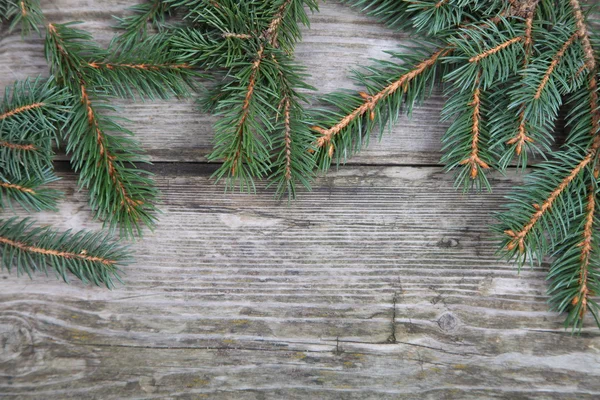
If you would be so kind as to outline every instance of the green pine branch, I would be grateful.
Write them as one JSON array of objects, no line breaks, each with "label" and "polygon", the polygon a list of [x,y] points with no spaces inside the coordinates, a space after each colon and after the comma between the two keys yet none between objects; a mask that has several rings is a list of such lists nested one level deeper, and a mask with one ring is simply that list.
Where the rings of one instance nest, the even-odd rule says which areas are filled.
[{"label": "green pine branch", "polygon": [[58,88],[52,78],[47,80],[37,79],[17,82],[11,87],[6,88],[3,101],[0,107],[0,169],[6,174],[19,179],[36,175],[43,175],[51,165],[53,155],[52,144],[58,142],[58,135],[68,116],[68,110],[65,104],[68,99],[66,92]]},{"label": "green pine branch", "polygon": [[[46,54],[54,75],[69,91],[73,99],[71,106],[71,117],[66,126],[67,136],[67,151],[71,156],[72,165],[80,175],[79,183],[90,191],[90,202],[97,218],[104,220],[113,228],[118,227],[123,235],[130,236],[141,234],[143,226],[152,228],[156,220],[156,203],[158,199],[158,192],[149,173],[135,167],[135,162],[147,162],[136,142],[128,137],[133,134],[108,115],[115,109],[106,104],[107,96],[116,95],[127,97],[137,94],[142,97],[153,98],[157,97],[166,98],[172,95],[184,95],[188,93],[188,78],[192,75],[184,65],[170,63],[166,54],[159,54],[165,48],[156,41],[150,41],[141,46],[142,50],[114,56],[94,43],[88,33],[65,25],[51,25],[47,27]],[[149,47],[157,52],[152,60],[144,61],[141,53],[150,56]]]},{"label": "green pine branch", "polygon": [[278,65],[281,93],[281,98],[278,105],[279,119],[272,133],[274,137],[273,151],[276,157],[272,163],[270,180],[276,188],[276,195],[281,196],[287,194],[291,198],[296,197],[298,182],[304,187],[310,189],[313,178],[315,167],[313,154],[315,150],[313,142],[313,136],[310,130],[301,102],[306,100],[298,93],[297,88],[310,89],[300,78],[301,67],[294,65],[285,53],[279,53],[275,59]]},{"label": "green pine branch", "polygon": [[551,307],[555,311],[568,313],[564,326],[577,330],[583,328],[583,320],[588,311],[599,325],[600,323],[599,314],[600,308],[594,297],[600,290],[600,265],[598,257],[599,251],[598,218],[597,214],[598,200],[598,193],[597,184],[594,180],[587,189],[585,205],[573,217],[571,226],[563,242],[558,245],[555,254],[556,260],[552,263],[548,277],[551,283],[549,290]]},{"label": "green pine branch", "polygon": [[212,72],[217,81],[215,88],[203,103],[221,118],[215,125],[215,146],[208,159],[222,164],[213,177],[226,180],[227,187],[253,191],[255,178],[269,178],[279,194],[287,193],[293,197],[298,183],[308,188],[312,179],[314,163],[310,157],[311,143],[307,120],[302,105],[306,99],[299,92],[312,89],[303,82],[303,71],[292,60],[293,46],[300,38],[299,24],[308,24],[307,10],[315,10],[317,5],[313,0],[280,0],[268,2],[226,0],[217,2],[197,0],[191,1],[168,1],[171,6],[186,9],[184,19],[194,27],[174,31],[173,47],[181,62]]},{"label": "green pine branch", "polygon": [[126,17],[114,17],[117,23],[115,28],[122,32],[114,38],[111,47],[129,50],[135,49],[138,43],[144,40],[148,37],[149,26],[160,29],[166,23],[166,19],[171,13],[172,7],[163,0],[153,0],[146,3],[138,4],[129,8],[128,10],[134,14]]},{"label": "green pine branch", "polygon": [[0,2],[0,10],[3,17],[10,21],[9,32],[11,32],[20,25],[22,36],[28,36],[33,30],[39,34],[40,34],[40,27],[43,23],[44,19],[39,0],[5,0]]},{"label": "green pine branch", "polygon": [[[448,171],[455,171],[457,186],[465,188],[490,188],[489,174],[491,169],[506,170],[517,157],[517,164],[525,168],[532,153],[552,159],[526,178],[523,189],[510,196],[506,210],[498,215],[499,224],[496,228],[503,236],[503,255],[521,265],[553,256],[549,278],[551,282],[551,302],[554,309],[569,312],[566,325],[580,329],[587,310],[596,317],[597,307],[593,301],[597,285],[595,226],[598,210],[592,195],[600,171],[596,164],[600,145],[600,117],[597,58],[600,41],[588,23],[585,12],[577,0],[561,2],[539,1],[432,1],[392,2],[384,0],[351,0],[350,3],[393,27],[409,28],[422,35],[436,35],[436,47],[444,49],[433,63],[431,56],[417,56],[421,49],[398,56],[404,62],[398,65],[383,61],[358,76],[358,81],[368,89],[357,95],[336,92],[324,98],[325,108],[316,115],[316,159],[320,168],[326,170],[333,160],[342,161],[362,148],[375,127],[394,122],[402,108],[427,95],[426,87],[440,82],[445,85],[448,98],[442,116],[451,123],[443,139],[443,161]],[[561,151],[552,150],[558,115],[565,105],[569,106],[566,123],[569,134]]]},{"label": "green pine branch", "polygon": [[447,171],[456,170],[456,186],[462,187],[465,192],[473,187],[477,190],[484,188],[492,190],[485,171],[490,169],[490,165],[495,161],[489,147],[489,122],[485,120],[483,116],[488,114],[489,107],[479,84],[470,92],[451,94],[449,99],[444,108],[443,113],[444,119],[453,121],[442,139],[444,155],[441,160],[446,166]]},{"label": "green pine branch", "polygon": [[0,173],[0,209],[7,207],[12,208],[12,202],[16,203],[29,212],[46,210],[53,211],[57,211],[57,201],[62,196],[62,192],[52,189],[42,187],[58,179],[49,168],[27,178],[16,179]]},{"label": "green pine branch", "polygon": [[32,277],[33,272],[40,271],[48,274],[48,269],[53,269],[57,276],[68,282],[70,273],[85,283],[92,283],[99,286],[104,285],[110,288],[114,286],[115,281],[121,281],[119,275],[121,266],[125,265],[129,260],[128,252],[126,248],[111,240],[110,236],[100,233],[81,231],[74,233],[70,231],[60,232],[47,227],[33,227],[33,220],[27,219],[20,220],[15,217],[7,220],[0,220],[0,246],[1,252],[0,269],[5,269],[9,272],[15,269],[18,275],[26,274]]},{"label": "green pine branch", "polygon": [[452,52],[450,48],[442,48],[432,52],[426,52],[430,46],[425,45],[419,50],[415,47],[414,54],[390,53],[393,57],[404,62],[397,64],[383,61],[376,67],[369,68],[366,73],[357,73],[354,79],[367,88],[367,92],[361,92],[357,95],[346,92],[332,93],[321,100],[330,107],[319,110],[313,119],[317,122],[312,129],[317,133],[316,140],[317,149],[315,156],[319,169],[325,170],[330,167],[332,160],[342,162],[368,144],[371,133],[377,126],[382,132],[388,123],[391,128],[399,116],[401,110],[405,110],[407,114],[411,113],[413,106],[421,102],[432,93],[433,88],[439,78],[443,60]]}]

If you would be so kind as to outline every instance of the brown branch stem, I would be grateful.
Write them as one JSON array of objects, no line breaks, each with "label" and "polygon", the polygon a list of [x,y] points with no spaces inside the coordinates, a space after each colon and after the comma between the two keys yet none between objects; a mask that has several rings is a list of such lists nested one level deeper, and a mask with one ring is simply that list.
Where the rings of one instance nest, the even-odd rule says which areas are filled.
[{"label": "brown branch stem", "polygon": [[22,186],[15,184],[4,182],[0,182],[0,187],[2,187],[8,189],[12,189],[20,191],[24,193],[35,195],[36,193],[33,189]]},{"label": "brown branch stem", "polygon": [[137,64],[131,64],[109,63],[95,62],[91,62],[86,65],[92,68],[99,69],[105,68],[111,70],[117,68],[125,68],[141,70],[149,70],[154,71],[162,69],[188,69],[192,67],[187,64],[149,64],[145,63]]},{"label": "brown branch stem", "polygon": [[486,58],[516,43],[524,40],[523,36],[518,36],[506,41],[503,43],[497,46],[469,59],[469,63],[477,63]]},{"label": "brown branch stem", "polygon": [[592,250],[593,232],[594,217],[595,209],[596,195],[593,186],[590,186],[586,209],[586,214],[582,241],[578,245],[581,253],[580,256],[581,265],[578,283],[580,287],[579,292],[572,300],[572,304],[576,305],[581,302],[580,317],[583,317],[587,310],[588,298],[590,294],[590,290],[588,285],[589,275],[589,270],[590,258]]},{"label": "brown branch stem", "polygon": [[37,149],[33,144],[29,144],[25,145],[12,143],[5,141],[0,141],[0,147],[3,147],[15,150],[33,151]]},{"label": "brown branch stem", "polygon": [[2,114],[0,114],[0,120],[3,120],[22,113],[45,106],[45,103],[41,102],[37,102],[30,104],[26,105],[7,111]]},{"label": "brown branch stem", "polygon": [[461,161],[459,165],[465,165],[469,164],[471,169],[470,175],[473,180],[478,176],[478,167],[489,169],[489,165],[482,160],[479,156],[480,125],[481,123],[481,90],[479,86],[479,78],[476,83],[477,86],[473,93],[473,99],[469,106],[473,107],[472,122],[472,134],[471,153],[469,157]]},{"label": "brown branch stem", "polygon": [[32,246],[16,241],[4,237],[0,237],[0,244],[7,245],[27,252],[69,259],[76,259],[93,262],[98,262],[107,265],[112,265],[116,264],[116,261],[111,260],[100,257],[91,256],[84,254],[80,254],[49,249]]},{"label": "brown branch stem", "polygon": [[322,135],[316,140],[318,147],[323,147],[329,144],[330,153],[332,152],[331,142],[334,136],[338,134],[351,123],[368,112],[372,112],[377,104],[382,100],[393,94],[401,88],[406,88],[409,83],[414,79],[436,63],[439,58],[450,53],[453,49],[444,48],[436,52],[429,58],[418,64],[415,68],[401,76],[399,79],[392,83],[376,94],[371,96],[364,93],[360,95],[365,99],[363,104],[344,117],[335,125],[328,129],[324,129],[317,126],[311,128]]}]

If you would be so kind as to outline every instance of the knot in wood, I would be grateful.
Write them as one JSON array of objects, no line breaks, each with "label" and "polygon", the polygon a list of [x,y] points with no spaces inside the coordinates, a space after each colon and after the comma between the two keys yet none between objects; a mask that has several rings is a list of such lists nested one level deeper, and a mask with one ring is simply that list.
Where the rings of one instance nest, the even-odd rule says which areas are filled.
[{"label": "knot in wood", "polygon": [[437,321],[438,325],[442,331],[449,332],[454,331],[457,327],[459,322],[457,318],[452,314],[448,312],[448,313],[443,314]]},{"label": "knot in wood", "polygon": [[4,363],[15,360],[24,361],[33,353],[33,342],[31,330],[24,324],[22,320],[8,316],[4,317],[0,316],[0,363]]}]

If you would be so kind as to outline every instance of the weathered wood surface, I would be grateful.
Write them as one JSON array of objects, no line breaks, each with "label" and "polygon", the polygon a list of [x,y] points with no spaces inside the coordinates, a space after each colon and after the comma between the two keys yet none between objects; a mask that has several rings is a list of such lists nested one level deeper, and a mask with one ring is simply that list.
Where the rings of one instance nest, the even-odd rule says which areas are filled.
[{"label": "weathered wood surface", "polygon": [[[270,192],[260,190],[257,195],[226,194],[208,178],[215,167],[202,163],[211,143],[211,118],[194,111],[192,103],[124,104],[124,112],[157,165],[153,168],[164,197],[163,214],[156,231],[134,245],[136,262],[125,269],[125,285],[112,291],[78,284],[65,285],[51,276],[19,277],[0,272],[0,397],[30,399],[122,399],[127,398],[236,399],[561,398],[591,399],[600,397],[600,336],[590,320],[583,335],[575,338],[561,328],[562,317],[547,311],[543,266],[517,274],[513,266],[498,261],[488,226],[510,187],[520,179],[515,176],[494,179],[495,193],[465,197],[453,189],[451,178],[432,165],[438,162],[442,127],[438,122],[439,97],[417,112],[412,122],[404,119],[392,134],[352,161],[356,164],[317,180],[312,193],[303,193],[292,204],[275,200]],[[312,81],[323,92],[349,84],[340,72],[394,47],[403,38],[335,2],[329,2],[312,18],[313,24],[298,52],[302,61],[314,69]],[[100,40],[108,39],[109,14],[122,14],[129,1],[90,1],[63,0],[44,3],[50,20],[82,19]],[[0,38],[0,85],[46,71],[38,39],[22,44],[17,33]],[[63,180],[55,185],[67,193],[59,213],[36,215],[41,223],[51,223],[63,228],[98,228],[98,223],[91,220],[85,192],[77,192],[74,174],[61,172]]]}]

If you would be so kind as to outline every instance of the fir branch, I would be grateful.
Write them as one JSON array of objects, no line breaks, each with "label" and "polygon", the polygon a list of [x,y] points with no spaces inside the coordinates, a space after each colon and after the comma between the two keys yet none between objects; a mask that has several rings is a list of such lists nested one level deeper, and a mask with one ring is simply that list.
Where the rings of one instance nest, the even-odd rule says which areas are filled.
[{"label": "fir branch", "polygon": [[[317,153],[316,157],[321,168],[326,169],[329,165],[336,150],[343,155],[351,153],[353,147],[357,149],[362,146],[362,136],[367,137],[375,120],[379,120],[381,128],[385,125],[384,118],[379,115],[387,109],[398,110],[404,103],[402,96],[407,94],[407,102],[410,106],[418,98],[423,95],[424,82],[435,76],[434,68],[441,59],[453,51],[449,48],[442,48],[425,58],[421,59],[409,68],[403,66],[398,68],[402,71],[401,76],[396,76],[393,81],[378,89],[376,93],[372,94],[361,92],[358,98],[340,94],[325,99],[344,111],[351,106],[351,111],[342,114],[336,113],[333,118],[327,118],[323,114],[320,119],[336,120],[327,129],[317,125],[311,127],[319,135],[316,139]],[[397,115],[397,110],[390,116],[394,120],[393,115]],[[390,99],[393,104],[386,104]],[[432,71],[434,74],[425,74]],[[415,89],[411,90],[411,84]],[[353,140],[354,135],[358,138]]]},{"label": "fir branch", "polygon": [[489,137],[487,125],[483,120],[483,114],[489,114],[487,108],[484,104],[483,95],[478,77],[472,92],[453,93],[451,100],[446,103],[442,114],[444,120],[453,120],[442,140],[444,144],[442,161],[446,164],[446,171],[457,170],[456,177],[456,187],[462,186],[465,191],[473,187],[479,190],[484,187],[490,190],[490,185],[484,171],[489,169],[492,158],[489,148]]},{"label": "fir branch", "polygon": [[101,233],[94,233],[83,231],[75,233],[68,231],[61,233],[48,227],[33,228],[33,222],[29,219],[19,220],[15,217],[7,220],[0,221],[0,246],[2,254],[0,268],[5,268],[10,272],[14,267],[19,275],[25,273],[32,277],[32,273],[39,270],[48,274],[48,268],[53,268],[58,276],[68,283],[68,272],[86,283],[90,282],[96,285],[105,285],[110,288],[114,286],[114,279],[120,281],[119,272],[119,267],[129,261],[126,248],[112,241],[110,237]]},{"label": "fir branch", "polygon": [[[215,30],[209,34],[192,36],[198,47],[204,49],[192,63],[208,66],[216,65],[230,69],[228,75],[234,78],[223,83],[216,105],[216,110],[221,119],[215,126],[215,147],[208,159],[224,162],[214,175],[218,179],[227,178],[227,187],[233,187],[239,183],[241,190],[254,190],[253,178],[267,176],[277,183],[277,194],[287,191],[293,196],[296,181],[308,186],[312,172],[310,158],[306,154],[310,146],[307,142],[307,129],[302,126],[302,108],[299,103],[302,99],[295,90],[309,87],[301,81],[299,69],[291,65],[288,59],[299,36],[298,22],[307,22],[304,6],[317,7],[313,0],[284,0],[253,9],[249,14],[257,17],[244,21],[237,13],[249,4],[233,4],[224,1],[216,11],[193,8],[194,21],[202,20]],[[212,48],[227,49],[225,58],[211,58]],[[233,32],[253,32],[254,38],[241,40],[235,35],[227,35]],[[234,26],[225,26],[224,22],[231,19],[231,15],[236,15]],[[285,112],[287,103],[289,107],[289,116]],[[292,134],[297,128],[301,134]],[[176,41],[176,45],[179,49],[181,41]],[[282,127],[278,121],[284,122]]]},{"label": "fir branch", "polygon": [[581,329],[585,315],[589,312],[596,319],[596,323],[600,323],[598,312],[600,308],[593,298],[600,288],[600,274],[597,257],[593,256],[598,254],[598,235],[595,228],[597,221],[597,193],[593,183],[588,189],[588,193],[584,210],[574,216],[574,221],[578,224],[573,226],[564,242],[559,245],[560,249],[556,252],[557,258],[552,264],[548,276],[550,283],[549,291],[551,304],[553,309],[560,312],[569,312],[565,322],[566,327],[572,326],[573,330]]},{"label": "fir branch", "polygon": [[11,177],[0,174],[0,208],[8,207],[12,207],[12,202],[15,202],[27,211],[40,211],[45,210],[56,211],[57,200],[63,195],[58,190],[42,188],[42,187],[58,179],[50,169],[46,169],[29,178],[13,179]]},{"label": "fir branch", "polygon": [[39,0],[8,0],[7,8],[4,15],[11,23],[9,27],[9,31],[13,31],[17,26],[21,27],[22,36],[28,36],[32,30],[40,34],[39,28],[43,23],[44,19]]},{"label": "fir branch", "polygon": [[125,163],[144,159],[138,153],[138,144],[125,138],[107,135],[107,130],[132,134],[108,118],[99,117],[88,94],[86,87],[82,83],[81,88],[80,106],[74,107],[72,123],[74,127],[68,134],[69,143],[67,149],[72,155],[72,162],[75,168],[81,175],[80,182],[89,189],[92,208],[96,211],[96,216],[108,222],[114,228],[118,223],[121,233],[130,236],[141,234],[142,224],[152,228],[155,222],[155,204],[158,194],[153,182],[144,171],[137,171],[127,167]]},{"label": "fir branch", "polygon": [[89,58],[95,59],[104,55],[104,51],[89,43],[90,38],[88,34],[65,25],[52,25],[48,25],[47,43],[47,55],[55,73],[61,78],[70,89],[75,101],[72,107],[72,117],[69,122],[67,135],[68,143],[67,150],[72,156],[72,163],[76,171],[80,172],[80,184],[90,190],[90,201],[97,217],[104,220],[113,228],[119,226],[121,233],[128,236],[141,233],[142,225],[152,227],[155,222],[155,204],[158,194],[157,190],[146,172],[128,167],[136,160],[144,160],[138,153],[138,144],[124,137],[112,136],[106,132],[111,131],[127,135],[132,134],[110,118],[98,116],[97,109],[111,109],[104,106],[94,106],[88,84],[89,77],[85,74],[85,66],[91,64]]},{"label": "fir branch", "polygon": [[318,147],[327,147],[331,149],[333,145],[331,143],[333,138],[358,118],[369,112],[369,119],[374,120],[372,112],[379,102],[396,93],[399,89],[404,88],[413,80],[420,75],[426,70],[436,64],[439,58],[448,54],[452,50],[446,49],[440,49],[428,58],[416,65],[413,69],[406,73],[374,95],[369,95],[361,91],[361,96],[364,100],[363,104],[344,117],[335,125],[327,129],[316,126],[312,128],[321,135],[317,140]]},{"label": "fir branch", "polygon": [[585,157],[573,168],[569,171],[568,175],[563,178],[559,185],[552,190],[546,199],[540,204],[534,204],[533,206],[536,210],[531,216],[529,220],[518,231],[506,230],[505,234],[509,236],[510,240],[506,247],[508,251],[518,248],[521,254],[525,254],[526,244],[526,238],[540,220],[551,208],[555,202],[565,191],[586,166],[592,162],[600,146],[600,138],[597,138]]},{"label": "fir branch", "polygon": [[589,188],[590,195],[588,195],[582,241],[576,246],[580,247],[580,257],[581,265],[578,282],[580,289],[578,295],[573,298],[572,305],[580,305],[579,317],[582,318],[586,313],[590,295],[589,281],[590,269],[590,259],[592,251],[594,221],[595,217],[596,197],[594,188],[593,186]]},{"label": "fir branch", "polygon": [[[531,0],[497,1],[422,1],[398,2],[383,0],[353,0],[349,2],[393,25],[412,26],[420,32],[436,32],[437,47],[452,49],[452,53],[439,57],[446,71],[441,78],[447,85],[448,100],[442,116],[452,122],[443,139],[446,170],[457,170],[457,184],[465,187],[490,185],[484,173],[488,166],[507,169],[516,153],[521,166],[526,167],[528,155],[537,152],[553,160],[539,166],[526,180],[522,190],[512,195],[506,211],[498,215],[504,255],[522,265],[527,261],[541,261],[545,256],[555,255],[551,267],[551,301],[556,311],[570,311],[565,324],[577,328],[581,327],[585,312],[590,312],[597,319],[598,306],[593,301],[600,279],[595,255],[598,250],[596,235],[596,181],[600,173],[598,158],[600,147],[600,115],[596,50],[600,43],[587,26],[588,22],[578,0],[559,2]],[[337,92],[323,99],[336,110],[322,110],[318,116],[315,158],[322,169],[328,168],[332,157],[336,154],[338,161],[361,148],[376,122],[381,125],[389,113],[393,122],[403,102],[400,90],[380,99],[381,95],[404,75],[391,76],[386,68],[369,68],[367,73],[358,73],[357,80],[369,89],[357,96]],[[564,148],[559,151],[552,150],[559,111],[566,102],[571,107],[567,117],[568,137]],[[415,78],[416,88],[408,87],[407,100],[421,96],[424,84],[435,81],[427,69]],[[390,63],[378,62],[392,70]]]},{"label": "fir branch", "polygon": [[68,113],[64,103],[68,98],[67,94],[56,86],[53,79],[45,80],[38,79],[17,82],[11,87],[7,87],[2,105],[0,105],[0,169],[10,176],[19,179],[36,175],[43,175],[44,171],[51,167],[52,151],[52,141],[58,142],[57,134],[68,117]]},{"label": "fir branch", "polygon": [[279,140],[275,140],[274,148],[277,155],[271,169],[272,173],[269,179],[277,186],[276,195],[283,195],[287,193],[290,198],[296,197],[296,184],[301,183],[304,187],[309,189],[313,179],[315,164],[311,152],[314,152],[312,135],[307,122],[303,120],[304,112],[300,102],[306,100],[297,92],[297,88],[311,89],[299,77],[300,68],[292,64],[285,54],[279,53],[279,60],[273,53],[272,58],[278,67],[281,90],[281,98],[278,108],[280,125],[274,127],[274,134],[279,131]]},{"label": "fir branch", "polygon": [[[253,130],[249,128],[247,123],[251,108],[254,104],[253,99],[255,92],[257,77],[264,58],[264,45],[261,44],[258,49],[255,58],[250,67],[250,73],[244,94],[242,103],[233,132],[233,145],[227,149],[224,149],[226,158],[221,169],[229,169],[228,175],[233,177],[240,176],[241,179],[247,179],[253,175],[260,176],[268,169],[264,155],[254,160],[250,154],[251,148],[260,149],[255,143],[250,146],[246,145],[254,141],[254,139],[248,137],[254,135]],[[222,156],[218,146],[211,157],[219,160]],[[256,161],[254,166],[247,168],[251,161]],[[224,175],[224,173],[217,171],[215,176]]]},{"label": "fir branch", "polygon": [[557,24],[549,33],[544,27],[535,30],[536,36],[542,37],[533,56],[525,58],[525,64],[521,73],[521,78],[508,82],[505,89],[499,89],[511,100],[503,106],[514,112],[498,112],[500,117],[496,118],[491,136],[499,143],[506,143],[500,164],[505,169],[516,154],[519,158],[519,162],[522,167],[526,167],[528,153],[536,151],[544,156],[550,152],[550,147],[554,139],[554,130],[559,110],[563,103],[563,95],[574,90],[565,83],[572,73],[570,69],[571,65],[567,60],[578,56],[581,49],[577,44],[578,36],[570,24]]},{"label": "fir branch", "polygon": [[128,9],[135,14],[122,18],[114,17],[117,21],[116,28],[122,31],[120,35],[116,36],[112,42],[111,47],[122,51],[135,49],[136,45],[148,36],[148,24],[160,30],[166,21],[166,17],[170,15],[174,7],[162,0],[153,0],[149,2],[136,5]]},{"label": "fir branch", "polygon": [[[505,143],[509,146],[514,146],[514,151],[517,156],[521,156],[523,153],[523,149],[529,144],[534,143],[534,139],[527,134],[527,122],[525,109],[526,105],[523,101],[520,105],[521,110],[518,115],[518,125],[517,134],[513,137],[506,140]],[[524,46],[525,50],[525,56],[523,66],[526,70],[529,65],[531,57],[533,53],[534,44],[533,39],[533,26],[539,0],[535,0],[529,4],[530,8],[527,12],[527,17],[525,21]],[[526,159],[523,159],[522,165],[526,166]],[[508,159],[509,157],[504,158]]]},{"label": "fir branch", "polygon": [[541,97],[543,91],[548,83],[550,77],[556,68],[559,63],[563,58],[566,52],[569,48],[580,35],[577,33],[571,36],[563,45],[553,58],[538,87],[534,96],[534,100],[539,100]]}]

